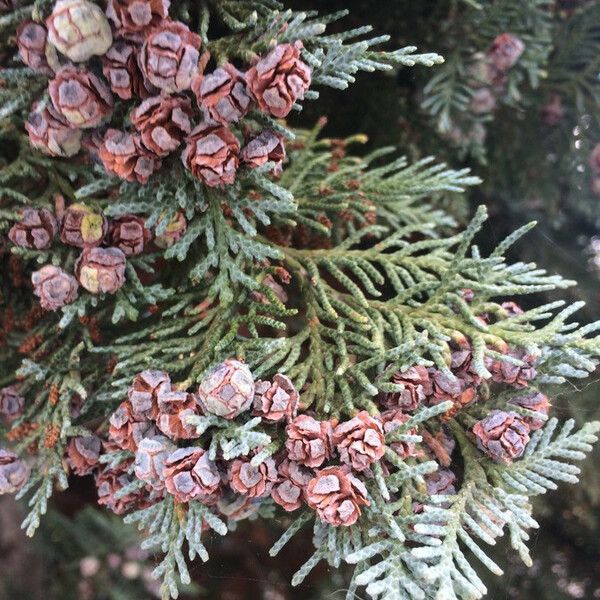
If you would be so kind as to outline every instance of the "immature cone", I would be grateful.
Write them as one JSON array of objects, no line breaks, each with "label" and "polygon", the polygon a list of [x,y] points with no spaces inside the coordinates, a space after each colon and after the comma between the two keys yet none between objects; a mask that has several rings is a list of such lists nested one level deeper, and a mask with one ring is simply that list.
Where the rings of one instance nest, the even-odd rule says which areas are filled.
[{"label": "immature cone", "polygon": [[59,308],[73,302],[77,297],[78,284],[76,279],[58,267],[51,265],[46,265],[39,270],[32,273],[31,279],[34,287],[34,294],[39,297],[41,306],[44,310],[55,311]]},{"label": "immature cone", "polygon": [[398,372],[392,377],[391,381],[395,384],[403,385],[404,389],[399,392],[393,392],[387,393],[384,399],[384,405],[390,408],[396,408],[406,411],[414,411],[432,392],[432,386],[428,372],[426,368],[420,365],[410,367],[404,371]]},{"label": "immature cone", "polygon": [[99,437],[92,435],[91,436],[71,438],[67,446],[67,455],[69,464],[76,475],[83,476],[89,474],[99,463],[99,458],[101,450],[101,441]]},{"label": "immature cone", "polygon": [[148,34],[142,47],[138,59],[141,71],[148,83],[167,93],[181,92],[190,89],[192,79],[198,64],[201,41],[200,36],[192,32],[183,23],[166,20],[161,23]]},{"label": "immature cone", "polygon": [[[177,211],[162,232],[157,234],[154,239],[154,243],[158,248],[165,249],[171,246],[176,242],[183,237],[187,229],[187,222],[182,212]],[[160,230],[160,225],[162,221],[162,214],[157,225],[157,230]]]},{"label": "immature cone", "polygon": [[113,106],[113,98],[109,89],[96,75],[86,69],[69,66],[63,66],[49,83],[48,91],[54,107],[72,126],[85,129],[98,126],[104,118],[111,114]]},{"label": "immature cone", "polygon": [[79,282],[85,289],[94,294],[106,293],[114,294],[123,286],[125,279],[126,258],[122,251],[116,248],[85,248],[75,263],[75,271]]},{"label": "immature cone", "polygon": [[128,100],[132,98],[139,98],[144,99],[152,95],[154,90],[153,86],[147,87],[137,61],[139,49],[135,44],[124,40],[117,40],[102,58],[102,71],[109,84],[112,92],[124,100]]},{"label": "immature cone", "polygon": [[66,210],[62,219],[60,237],[62,242],[69,245],[81,248],[86,248],[98,246],[103,242],[108,230],[108,221],[104,215],[81,203],[77,203],[69,206]]},{"label": "immature cone", "polygon": [[201,382],[198,389],[198,398],[200,405],[204,412],[214,414],[229,419],[233,419],[243,412],[247,411],[253,402],[255,386],[253,377],[247,365],[234,359],[227,359],[212,370]]},{"label": "immature cone", "polygon": [[305,494],[306,487],[315,474],[312,471],[298,463],[284,459],[278,467],[278,479],[271,492],[271,496],[275,502],[289,512],[293,511],[300,507]]},{"label": "immature cone", "polygon": [[[509,403],[547,416],[550,406],[548,398],[546,395],[536,391],[529,392],[530,393],[512,398]],[[545,424],[546,420],[542,418],[528,417],[524,417],[525,422],[527,423],[531,431],[534,431],[541,428]]]},{"label": "immature cone", "polygon": [[112,33],[107,18],[99,6],[87,0],[58,0],[55,4],[53,11],[46,21],[49,42],[72,61],[77,62],[83,62],[95,55],[101,56],[108,50],[112,43]]},{"label": "immature cone", "polygon": [[231,64],[227,63],[210,74],[196,76],[192,81],[192,89],[198,102],[198,106],[202,109],[209,119],[222,124],[237,123],[248,111],[252,101],[248,91],[244,75]]},{"label": "immature cone", "polygon": [[144,147],[140,136],[113,129],[108,129],[99,148],[99,157],[107,172],[127,181],[137,181],[142,184],[146,183],[151,175],[161,167],[161,161]]},{"label": "immature cone", "polygon": [[280,374],[276,374],[273,378],[273,382],[265,381],[257,381],[255,385],[255,393],[253,407],[253,414],[269,421],[279,421],[285,418],[288,422],[295,417],[297,413],[299,398],[299,394],[291,381],[287,376]]},{"label": "immature cone", "polygon": [[0,389],[0,416],[5,424],[9,424],[18,418],[23,414],[24,406],[24,398],[17,391],[14,387],[11,386]]},{"label": "immature cone", "polygon": [[479,421],[474,425],[473,430],[479,449],[486,453],[495,461],[507,464],[523,455],[526,446],[529,441],[530,428],[523,418],[514,412],[507,412],[493,409],[487,417]]},{"label": "immature cone", "polygon": [[365,411],[361,411],[353,418],[346,422],[340,423],[333,431],[332,440],[338,451],[342,462],[347,464],[357,471],[363,471],[382,458],[385,450],[385,440],[382,425]]},{"label": "immature cone", "polygon": [[96,477],[96,484],[98,496],[98,504],[106,506],[116,514],[121,515],[127,512],[147,508],[161,497],[156,495],[156,490],[153,498],[147,488],[140,488],[123,496],[117,497],[116,494],[125,487],[131,484],[136,479],[133,475],[126,472],[131,463],[127,461],[121,463],[114,468],[106,468],[99,472]]},{"label": "immature cone", "polygon": [[[382,412],[380,416],[382,426],[384,434],[386,435],[397,429],[409,420],[410,416],[401,410],[396,409],[393,409]],[[405,458],[415,455],[415,446],[414,442],[406,441],[396,441],[389,444],[390,448],[401,458]],[[418,434],[416,428],[412,428],[405,432],[410,435]]]},{"label": "immature cone", "polygon": [[256,467],[251,465],[249,457],[242,457],[233,460],[229,468],[229,485],[235,491],[251,498],[260,498],[269,495],[274,484],[277,480],[277,471],[274,460],[269,457]]},{"label": "immature cone", "polygon": [[36,249],[40,250],[49,248],[58,229],[57,223],[53,214],[47,209],[24,208],[21,212],[21,217],[20,221],[14,224],[8,232],[9,239],[16,245],[20,247]]},{"label": "immature cone", "polygon": [[195,499],[206,505],[214,505],[220,496],[221,476],[216,464],[209,459],[208,452],[199,447],[190,447],[188,448],[179,448],[169,455],[166,460],[164,473],[166,489],[170,494],[174,496],[177,502],[188,502]]},{"label": "immature cone", "polygon": [[17,457],[17,455],[7,450],[0,448],[0,495],[9,493],[10,494],[15,493],[21,489],[26,482],[29,476],[29,469],[24,462]]},{"label": "immature cone", "polygon": [[137,478],[147,483],[153,488],[159,490],[164,487],[165,469],[165,461],[170,454],[175,451],[175,447],[166,437],[159,435],[143,438],[138,444],[135,456],[134,471]]},{"label": "immature cone", "polygon": [[106,10],[106,15],[112,22],[120,35],[130,38],[137,39],[142,39],[144,34],[153,28],[161,24],[168,16],[170,0],[109,0]]},{"label": "immature cone", "polygon": [[25,128],[28,133],[30,143],[32,147],[49,156],[66,158],[73,156],[79,152],[81,148],[82,132],[71,125],[53,106],[49,105],[41,109],[36,102],[25,124]]},{"label": "immature cone", "polygon": [[190,439],[198,437],[195,427],[186,422],[187,417],[193,415],[198,414],[198,404],[194,395],[183,391],[170,390],[172,391],[161,391],[158,395],[158,414],[156,418],[157,427],[166,435],[172,439]]},{"label": "immature cone", "polygon": [[286,117],[297,100],[302,99],[311,82],[311,68],[300,59],[300,52],[303,44],[298,40],[294,44],[281,44],[277,46],[265,57],[260,59],[246,74],[246,79],[250,90],[257,102],[260,109],[278,118]]},{"label": "immature cone", "polygon": [[266,130],[250,140],[243,148],[240,155],[242,163],[251,168],[257,168],[268,162],[274,163],[273,174],[278,175],[281,173],[286,154],[283,137],[270,130]]},{"label": "immature cone", "polygon": [[193,110],[189,99],[181,96],[155,96],[145,100],[130,114],[131,122],[140,134],[143,143],[146,148],[158,156],[164,157],[178,148],[183,140],[192,131]]},{"label": "immature cone", "polygon": [[182,154],[182,161],[185,167],[189,169],[193,175],[210,187],[233,184],[239,161],[240,144],[235,136],[228,128],[212,122],[204,122],[194,128],[187,140],[187,146]]},{"label": "immature cone", "polygon": [[521,39],[509,33],[503,33],[495,38],[489,52],[489,57],[490,61],[499,71],[503,72],[507,71],[516,64],[525,49],[525,45]]},{"label": "immature cone", "polygon": [[504,311],[508,317],[518,316],[524,313],[523,309],[516,303],[512,301],[502,302],[501,306]]},{"label": "immature cone", "polygon": [[169,375],[166,372],[157,370],[145,370],[135,376],[132,384],[128,391],[128,398],[134,416],[139,419],[156,419],[159,412],[159,406],[158,401],[159,395],[171,391],[171,383]]},{"label": "immature cone", "polygon": [[528,383],[538,375],[534,365],[536,361],[535,357],[526,353],[525,349],[518,349],[509,351],[508,355],[523,362],[523,366],[503,360],[493,361],[488,367],[492,374],[493,380],[500,383],[506,383],[518,388],[522,388],[527,387]]},{"label": "immature cone", "polygon": [[109,419],[109,439],[117,445],[121,449],[135,452],[141,440],[146,437],[154,435],[157,431],[153,424],[142,416],[134,412],[131,403],[127,401],[122,402]]},{"label": "immature cone", "polygon": [[319,467],[332,456],[332,423],[328,421],[318,421],[307,415],[300,415],[292,420],[286,427],[286,447],[288,458],[305,466],[313,468]]},{"label": "immature cone", "polygon": [[141,254],[144,250],[146,245],[150,242],[152,235],[150,231],[146,228],[144,219],[135,215],[123,215],[112,220],[110,224],[109,237],[110,245],[121,250],[127,256],[132,256]]},{"label": "immature cone", "polygon": [[317,472],[315,477],[308,484],[306,490],[306,496],[309,506],[315,510],[322,521],[335,526],[350,526],[356,522],[361,513],[361,506],[368,506],[367,491],[361,481],[352,475],[347,467],[329,467]]},{"label": "immature cone", "polygon": [[21,60],[34,71],[47,74],[52,72],[47,60],[46,53],[47,32],[43,25],[32,21],[26,21],[21,24],[17,30],[17,44]]}]

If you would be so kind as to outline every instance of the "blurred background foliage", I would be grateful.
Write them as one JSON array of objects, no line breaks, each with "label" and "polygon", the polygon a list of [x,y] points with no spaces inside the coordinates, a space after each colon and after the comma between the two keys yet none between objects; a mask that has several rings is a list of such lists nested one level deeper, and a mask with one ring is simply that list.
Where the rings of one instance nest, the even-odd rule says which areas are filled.
[{"label": "blurred background foliage", "polygon": [[[512,259],[537,262],[580,283],[569,291],[571,301],[584,300],[587,306],[579,313],[581,321],[600,319],[600,272],[590,266],[589,241],[600,233],[600,196],[593,194],[593,176],[588,166],[590,152],[600,139],[600,1],[482,0],[290,0],[292,9],[350,10],[342,26],[372,24],[376,33],[390,33],[390,48],[413,44],[422,50],[440,52],[448,60],[440,67],[361,75],[349,91],[321,90],[319,102],[307,102],[302,113],[293,117],[292,124],[311,126],[324,114],[329,119],[322,135],[345,137],[361,131],[369,137],[362,150],[391,145],[412,158],[433,154],[457,168],[469,165],[484,183],[459,199],[450,195],[440,200],[462,222],[478,204],[486,204],[492,217],[479,244],[492,247],[511,230],[534,219],[539,226],[514,248]],[[95,502],[92,482],[88,488],[76,481],[66,493],[58,494],[51,513],[33,542],[26,545],[10,500],[0,503],[0,548],[5,559],[0,562],[0,599],[135,600],[156,597],[149,577],[154,559],[136,549],[136,535],[109,514],[84,508]],[[582,485],[562,488],[542,499],[537,510],[541,527],[533,541],[534,567],[527,571],[501,542],[496,550],[507,566],[504,578],[488,578],[489,598],[564,600],[568,598],[600,598],[600,449],[585,464]],[[310,554],[310,540],[299,540],[276,559],[268,558],[268,549],[279,533],[271,525],[258,521],[242,525],[234,535],[212,540],[209,565],[194,565],[196,585],[184,597],[234,600],[340,599],[344,597],[344,572],[330,572],[322,564],[298,590],[289,588],[290,576]],[[468,63],[480,53],[485,53],[496,36],[506,31],[518,35],[527,45],[521,64],[512,73],[493,113],[472,115]],[[600,378],[599,374],[552,398],[556,413],[582,421],[599,417]],[[93,538],[96,551],[91,557],[77,541]]]}]

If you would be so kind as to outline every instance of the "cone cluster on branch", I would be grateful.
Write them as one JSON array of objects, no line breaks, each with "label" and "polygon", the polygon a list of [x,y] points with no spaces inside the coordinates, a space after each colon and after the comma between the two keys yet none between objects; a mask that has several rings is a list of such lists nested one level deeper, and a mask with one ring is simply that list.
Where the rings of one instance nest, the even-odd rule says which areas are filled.
[{"label": "cone cluster on branch", "polygon": [[[366,487],[378,464],[386,473],[391,467],[386,451],[404,461],[425,454],[440,463],[440,471],[426,480],[430,494],[452,494],[456,477],[450,467],[454,439],[443,426],[435,437],[423,431],[423,447],[416,445],[420,427],[411,424],[411,415],[420,408],[450,399],[456,406],[448,412],[454,415],[467,404],[481,402],[478,389],[483,380],[472,371],[470,350],[462,348],[454,354],[448,372],[416,365],[393,375],[392,380],[400,389],[380,396],[381,412],[360,411],[349,420],[321,420],[302,410],[300,395],[287,375],[277,374],[270,380],[255,380],[246,363],[229,358],[206,374],[194,393],[177,388],[164,371],[144,371],[136,376],[126,398],[109,418],[109,428],[86,437],[71,438],[67,446],[67,463],[77,475],[95,474],[100,502],[120,514],[149,505],[171,494],[180,504],[195,500],[228,517],[245,514],[259,501],[270,497],[287,512],[306,505],[313,509],[321,520],[334,526],[354,524],[370,502]],[[547,398],[539,392],[524,390],[533,367],[523,352],[509,352],[509,362],[493,361],[489,364],[495,383],[510,386],[518,392],[510,402],[513,410],[492,410],[471,429],[476,446],[494,461],[508,463],[522,456],[532,431],[540,427],[550,407]],[[272,439],[278,439],[276,451],[257,458],[263,448],[257,447],[247,454],[229,460],[211,447],[212,429],[198,431],[192,419],[213,416],[242,424],[259,415]],[[5,388],[0,395],[0,410],[10,423],[21,415],[24,401],[15,388]],[[101,455],[126,451],[119,463],[102,466]],[[125,495],[119,491],[137,479],[142,486]],[[94,247],[83,250],[92,252],[104,249]]]},{"label": "cone cluster on branch", "polygon": [[146,227],[144,218],[129,213],[112,219],[82,203],[73,203],[65,209],[60,218],[48,209],[25,208],[21,212],[20,219],[9,229],[8,238],[16,247],[39,250],[50,248],[57,237],[63,244],[82,249],[81,253],[74,266],[74,274],[69,274],[59,267],[47,264],[32,274],[33,293],[39,298],[43,310],[55,311],[77,299],[79,286],[93,294],[115,294],[125,283],[127,258],[138,255],[146,251],[170,246],[185,233],[187,224],[182,212],[177,212],[169,223],[158,222],[156,227],[165,230],[158,235]]},{"label": "cone cluster on branch", "polygon": [[[276,118],[286,118],[298,100],[302,100],[311,83],[311,69],[301,58],[302,42],[278,44],[263,56],[258,56],[245,72],[228,63],[206,73],[210,55],[202,47],[201,38],[183,23],[169,18],[169,0],[134,1],[128,0],[109,0],[105,12],[90,0],[59,0],[45,23],[30,21],[21,24],[17,38],[20,58],[30,68],[50,76],[48,91],[51,103],[40,111],[34,105],[27,128],[32,146],[49,156],[70,157],[80,152],[82,137],[93,147],[100,139],[96,156],[109,174],[125,180],[146,183],[151,175],[160,169],[164,160],[184,146],[180,158],[187,169],[209,187],[232,185],[241,166],[254,170],[270,161],[277,175],[285,158],[284,140],[278,133],[268,129],[253,133],[240,122],[253,108]],[[128,112],[130,126],[120,129],[112,116]],[[103,77],[94,71],[90,61],[95,57],[101,57]]]}]

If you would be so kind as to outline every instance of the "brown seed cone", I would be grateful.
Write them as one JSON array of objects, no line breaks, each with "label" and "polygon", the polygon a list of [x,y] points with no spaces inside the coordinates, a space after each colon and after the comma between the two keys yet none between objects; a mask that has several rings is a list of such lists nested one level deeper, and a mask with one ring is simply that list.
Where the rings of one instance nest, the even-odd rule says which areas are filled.
[{"label": "brown seed cone", "polygon": [[73,302],[77,297],[78,284],[76,279],[59,268],[53,265],[46,265],[39,270],[32,273],[31,279],[34,287],[34,294],[39,297],[41,306],[44,310],[55,311],[65,305]]},{"label": "brown seed cone", "polygon": [[445,468],[438,468],[438,470],[430,474],[425,477],[427,491],[429,495],[452,495],[456,493],[455,483],[457,478],[452,470]]},{"label": "brown seed cone", "polygon": [[108,221],[104,215],[81,203],[76,203],[68,207],[63,216],[61,224],[60,238],[63,243],[76,247],[83,248],[99,246],[104,240],[108,230]]},{"label": "brown seed cone", "polygon": [[134,471],[137,478],[145,482],[156,490],[161,490],[164,488],[165,468],[165,462],[167,458],[177,448],[167,438],[161,435],[152,435],[139,441],[135,454]]},{"label": "brown seed cone", "polygon": [[123,215],[112,220],[110,224],[109,235],[110,245],[121,250],[127,256],[132,256],[142,254],[146,246],[152,239],[152,234],[150,230],[146,228],[144,219],[135,215]]},{"label": "brown seed cone", "polygon": [[482,379],[476,372],[473,365],[473,354],[471,348],[468,347],[452,352],[451,357],[451,369],[455,376],[467,385],[478,387],[481,383]]},{"label": "brown seed cone", "polygon": [[168,19],[162,22],[148,34],[141,49],[138,59],[140,67],[146,82],[167,93],[181,92],[190,89],[192,80],[198,65],[201,42],[200,36],[191,32],[185,24]]},{"label": "brown seed cone", "polygon": [[25,463],[17,457],[17,455],[7,450],[0,448],[0,495],[8,493],[15,493],[23,487],[29,477],[29,469]]},{"label": "brown seed cone", "polygon": [[192,173],[196,177],[210,187],[233,184],[239,163],[240,144],[232,132],[226,127],[210,122],[206,122],[197,126],[191,133],[187,140],[187,145],[182,155],[182,162]]},{"label": "brown seed cone", "polygon": [[319,467],[332,456],[332,423],[328,421],[318,421],[307,415],[300,415],[292,420],[286,427],[286,447],[288,458],[305,466],[313,468]]},{"label": "brown seed cone", "polygon": [[128,391],[128,397],[134,416],[138,419],[156,419],[159,412],[158,399],[159,394],[171,391],[171,383],[169,375],[166,372],[157,370],[145,370],[135,376],[131,386]]},{"label": "brown seed cone", "polygon": [[25,401],[22,395],[13,387],[11,386],[0,389],[0,417],[5,424],[7,425],[13,422],[23,414]]},{"label": "brown seed cone", "polygon": [[101,442],[100,438],[94,435],[84,437],[75,437],[70,439],[67,448],[67,456],[69,465],[75,474],[82,476],[89,474],[99,463],[99,458],[101,450]]},{"label": "brown seed cone", "polygon": [[32,21],[24,21],[17,30],[17,44],[21,60],[29,67],[36,72],[50,74],[52,72],[46,56],[47,40],[47,32],[44,26],[39,23]]},{"label": "brown seed cone", "polygon": [[54,107],[72,126],[84,129],[98,126],[104,118],[111,114],[113,106],[113,98],[111,92],[104,82],[88,70],[67,65],[61,68],[49,83],[48,91]]},{"label": "brown seed cone", "polygon": [[137,181],[142,184],[146,183],[151,175],[161,167],[161,161],[144,147],[140,136],[109,128],[99,149],[99,157],[107,172],[127,181]]},{"label": "brown seed cone", "polygon": [[391,381],[395,384],[403,385],[404,389],[400,392],[391,392],[386,394],[383,400],[383,404],[390,409],[396,408],[406,411],[414,411],[432,392],[432,386],[428,372],[426,368],[420,365],[415,365],[402,372],[398,372],[392,377]]},{"label": "brown seed cone", "polygon": [[475,387],[468,386],[466,382],[455,376],[453,377],[444,371],[436,369],[430,369],[430,375],[432,383],[432,395],[428,400],[433,404],[438,404],[448,400],[452,400],[457,409],[468,405],[475,401],[477,396],[477,392]]},{"label": "brown seed cone", "polygon": [[198,105],[209,119],[224,125],[231,123],[236,123],[247,114],[252,101],[248,91],[244,75],[231,64],[227,63],[210,74],[198,74],[193,78],[191,87],[196,97]]},{"label": "brown seed cone", "polygon": [[333,431],[332,440],[338,451],[342,462],[350,466],[357,471],[363,471],[382,458],[385,450],[385,441],[383,429],[381,423],[369,415],[367,411],[362,411],[348,421],[340,423]]},{"label": "brown seed cone", "polygon": [[[546,395],[536,391],[529,392],[530,393],[512,398],[509,403],[547,416],[550,408],[550,403]],[[545,420],[541,418],[529,417],[524,417],[525,422],[529,425],[530,430],[534,431],[541,428],[545,424]]]},{"label": "brown seed cone", "polygon": [[300,59],[300,52],[303,44],[298,40],[294,44],[281,44],[277,46],[265,57],[260,59],[246,74],[246,79],[250,90],[257,102],[260,109],[278,118],[286,117],[297,100],[302,99],[311,82],[311,68]]},{"label": "brown seed cone", "polygon": [[370,504],[367,498],[367,490],[359,479],[350,474],[348,467],[338,467],[334,466],[318,471],[315,476],[308,484],[306,490],[306,496],[309,506],[315,510],[322,521],[335,526],[350,526],[356,522],[361,513],[361,506],[366,506]]},{"label": "brown seed cone", "polygon": [[157,501],[161,499],[160,493],[148,488],[141,488],[118,498],[116,496],[117,492],[132,483],[135,479],[134,475],[126,472],[131,465],[132,461],[125,461],[113,468],[105,468],[96,475],[96,484],[98,496],[98,504],[106,506],[116,514],[121,515],[128,512],[149,507]]},{"label": "brown seed cone", "polygon": [[289,512],[293,511],[300,507],[305,496],[306,487],[314,475],[313,471],[295,462],[284,459],[278,466],[278,479],[271,492],[271,496],[275,502]]},{"label": "brown seed cone", "polygon": [[54,215],[47,209],[24,208],[21,212],[21,219],[10,228],[8,235],[9,239],[16,245],[20,247],[36,249],[40,250],[49,248],[58,230],[58,226]]},{"label": "brown seed cone", "polygon": [[79,282],[85,289],[94,294],[105,293],[114,294],[123,286],[125,279],[126,258],[122,251],[116,248],[85,248],[75,263],[75,271]]},{"label": "brown seed cone", "polygon": [[274,484],[277,480],[277,471],[274,460],[270,457],[266,459],[259,465],[255,467],[251,465],[249,457],[242,457],[233,460],[230,465],[228,474],[230,487],[235,491],[245,496],[252,498],[261,498],[269,495]]},{"label": "brown seed cone", "polygon": [[275,164],[272,171],[275,176],[281,173],[286,154],[283,137],[270,130],[265,130],[257,136],[252,138],[243,148],[240,155],[242,163],[252,169],[257,168],[269,162]]},{"label": "brown seed cone", "polygon": [[136,451],[139,443],[144,437],[153,435],[157,433],[156,429],[151,422],[135,413],[129,401],[123,401],[109,419],[109,440],[120,448],[124,450]]},{"label": "brown seed cone", "polygon": [[95,55],[100,56],[106,52],[112,43],[112,34],[108,20],[99,6],[87,0],[58,0],[55,4],[52,13],[46,21],[49,42],[60,52],[74,62],[83,62]]},{"label": "brown seed cone", "polygon": [[108,18],[113,24],[119,35],[127,38],[139,40],[143,39],[144,35],[155,27],[160,26],[164,19],[168,18],[168,13],[170,0],[109,0],[106,10],[106,14]]},{"label": "brown seed cone", "polygon": [[46,155],[58,157],[72,157],[80,151],[81,145],[82,132],[74,127],[64,119],[62,115],[50,105],[42,108],[36,103],[25,124],[31,146]]},{"label": "brown seed cone", "polygon": [[227,419],[233,419],[250,408],[254,397],[255,386],[253,377],[247,365],[234,359],[228,359],[218,365],[207,374],[201,382],[198,389],[198,400],[202,409],[205,413],[214,414]]},{"label": "brown seed cone", "polygon": [[112,92],[124,100],[135,98],[145,99],[157,92],[153,86],[147,87],[137,61],[137,56],[140,48],[132,42],[120,39],[119,38],[102,58],[102,67],[103,73],[109,84]]},{"label": "brown seed cone", "polygon": [[484,87],[474,91],[469,104],[469,109],[473,114],[478,115],[486,114],[494,111],[496,107],[496,97],[490,88]]},{"label": "brown seed cone", "polygon": [[221,494],[221,475],[215,463],[209,459],[208,452],[199,447],[190,447],[188,448],[179,448],[169,455],[165,463],[165,483],[167,491],[179,502],[188,502],[194,499],[211,506],[217,502]]},{"label": "brown seed cone", "polygon": [[190,134],[192,127],[193,110],[189,99],[182,96],[155,96],[145,100],[130,114],[131,122],[140,134],[144,146],[150,151],[158,156],[164,157],[178,148],[185,137]]},{"label": "brown seed cone", "polygon": [[531,380],[535,379],[537,372],[535,368],[536,359],[534,356],[527,354],[525,350],[521,348],[509,350],[508,355],[523,362],[523,365],[519,365],[503,360],[488,361],[487,368],[492,373],[492,377],[495,382],[509,384],[516,388],[525,388]]},{"label": "brown seed cone", "polygon": [[296,417],[299,400],[299,394],[291,381],[287,376],[280,374],[276,374],[273,378],[273,382],[265,381],[257,381],[255,385],[255,392],[253,408],[253,415],[258,416],[268,421],[279,421],[285,419],[289,421]]},{"label": "brown seed cone", "polygon": [[514,35],[509,33],[503,33],[496,37],[493,42],[488,54],[489,60],[495,68],[504,73],[514,66],[519,59],[525,49],[525,45],[521,39]]},{"label": "brown seed cone", "polygon": [[[393,409],[382,412],[380,416],[383,431],[386,435],[397,429],[410,419],[410,415],[406,414],[401,410],[397,409]],[[390,448],[402,458],[406,458],[416,455],[414,442],[406,441],[396,441],[389,444]],[[417,435],[417,428],[412,428],[406,432],[409,435]]]},{"label": "brown seed cone", "polygon": [[600,173],[600,143],[597,143],[590,154],[589,160],[589,164],[591,168],[594,173]]},{"label": "brown seed cone", "polygon": [[521,457],[529,440],[530,428],[523,418],[514,412],[507,412],[499,410],[492,410],[489,415],[475,424],[473,430],[479,449],[489,455],[494,461],[509,464],[515,459]]},{"label": "brown seed cone", "polygon": [[158,392],[158,414],[156,418],[157,427],[166,435],[172,439],[191,439],[199,437],[196,433],[195,427],[187,424],[186,417],[197,414],[199,414],[199,407],[196,399],[194,395],[186,392],[173,390],[165,391]]}]

